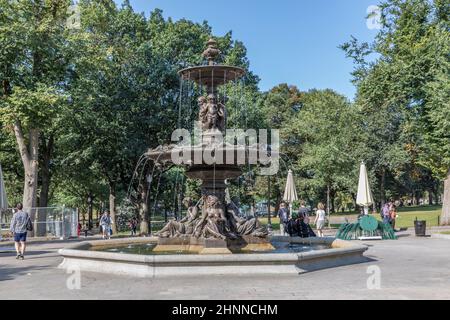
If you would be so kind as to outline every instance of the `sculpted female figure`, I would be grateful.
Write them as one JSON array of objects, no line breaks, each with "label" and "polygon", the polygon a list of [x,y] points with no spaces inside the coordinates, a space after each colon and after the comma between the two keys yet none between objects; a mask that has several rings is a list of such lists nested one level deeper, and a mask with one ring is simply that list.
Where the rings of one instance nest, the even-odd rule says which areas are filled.
[{"label": "sculpted female figure", "polygon": [[257,218],[243,219],[238,216],[238,210],[236,206],[233,202],[228,203],[226,208],[228,224],[231,232],[241,236],[247,235],[251,235],[257,237],[265,237],[268,235],[268,231],[266,227],[262,225]]},{"label": "sculpted female figure", "polygon": [[222,204],[218,197],[213,195],[210,195],[206,197],[203,209],[202,217],[199,222],[195,228],[194,235],[198,237],[202,236],[206,238],[212,237],[224,240],[226,239],[225,230],[226,219]]},{"label": "sculpted female figure", "polygon": [[159,231],[156,235],[162,238],[179,237],[183,235],[191,235],[194,233],[194,229],[196,225],[200,220],[199,213],[199,209],[190,198],[183,199],[183,204],[188,208],[186,217],[179,221],[173,220],[168,223],[163,229]]}]

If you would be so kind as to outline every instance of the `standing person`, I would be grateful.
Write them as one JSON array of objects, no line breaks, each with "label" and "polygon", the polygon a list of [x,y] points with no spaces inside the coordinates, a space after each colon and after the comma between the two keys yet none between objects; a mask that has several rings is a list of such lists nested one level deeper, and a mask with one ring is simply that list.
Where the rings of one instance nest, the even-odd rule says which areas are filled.
[{"label": "standing person", "polygon": [[395,231],[395,226],[397,215],[396,207],[394,203],[391,203],[390,210],[389,209],[390,219],[390,223],[394,231]]},{"label": "standing person", "polygon": [[299,215],[302,219],[303,217],[303,222],[307,225],[309,225],[310,221],[310,209],[306,207],[305,201],[303,200],[300,202]]},{"label": "standing person", "polygon": [[25,248],[26,250],[27,231],[32,231],[33,229],[32,222],[29,214],[23,211],[23,206],[20,202],[16,207],[16,211],[13,216],[11,222],[10,227],[10,231],[13,233],[14,237],[16,253],[17,253],[16,259],[24,260]]},{"label": "standing person", "polygon": [[325,224],[325,215],[326,217],[325,207],[323,203],[319,203],[318,206],[318,208],[316,212],[316,215],[314,223],[316,224],[316,226],[318,233],[319,237],[323,237],[324,236],[323,231]]},{"label": "standing person", "polygon": [[136,235],[137,223],[136,219],[134,217],[130,219],[129,226],[131,230],[131,236]]},{"label": "standing person", "polygon": [[110,233],[111,226],[112,222],[109,211],[105,211],[100,220],[100,223],[102,230],[103,239],[110,239],[111,234]]},{"label": "standing person", "polygon": [[86,223],[84,228],[83,229],[84,234],[85,238],[87,238],[89,229],[89,225],[90,224]]},{"label": "standing person", "polygon": [[79,221],[77,228],[77,236],[80,237],[82,229],[82,226],[80,222]]},{"label": "standing person", "polygon": [[287,231],[287,227],[289,222],[290,216],[289,211],[287,207],[285,202],[282,202],[279,210],[278,215],[280,219],[280,232],[282,236],[286,236],[288,235]]},{"label": "standing person", "polygon": [[387,224],[390,223],[390,205],[389,203],[385,203],[383,207],[381,212],[383,220],[383,223]]}]

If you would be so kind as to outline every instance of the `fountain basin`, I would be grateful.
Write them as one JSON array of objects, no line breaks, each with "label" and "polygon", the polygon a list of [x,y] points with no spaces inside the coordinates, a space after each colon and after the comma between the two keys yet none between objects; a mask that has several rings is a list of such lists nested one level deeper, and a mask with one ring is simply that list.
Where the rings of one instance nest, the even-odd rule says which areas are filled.
[{"label": "fountain basin", "polygon": [[318,250],[298,253],[263,253],[241,254],[225,254],[199,255],[195,254],[143,255],[96,251],[96,248],[108,246],[123,246],[129,244],[154,244],[158,243],[158,238],[139,238],[102,241],[88,241],[76,244],[64,249],[59,250],[59,254],[63,256],[64,260],[59,267],[70,271],[78,270],[88,272],[97,272],[117,275],[147,278],[197,276],[206,275],[244,275],[267,274],[297,274],[322,269],[368,261],[362,254],[367,250],[366,246],[333,238],[309,238],[271,237],[272,242],[286,242],[294,244],[319,245],[327,245],[329,249]]}]

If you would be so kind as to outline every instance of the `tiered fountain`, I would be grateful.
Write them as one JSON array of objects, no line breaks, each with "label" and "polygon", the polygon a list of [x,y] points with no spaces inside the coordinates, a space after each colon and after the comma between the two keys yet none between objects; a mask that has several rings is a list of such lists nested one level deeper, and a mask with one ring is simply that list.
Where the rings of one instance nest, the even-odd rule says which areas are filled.
[{"label": "tiered fountain", "polygon": [[[193,145],[173,146],[163,146],[147,152],[146,156],[158,164],[172,163],[185,166],[187,176],[202,180],[201,200],[199,204],[189,204],[187,217],[180,221],[171,221],[154,237],[81,242],[58,252],[65,258],[60,267],[71,271],[75,270],[142,277],[241,274],[276,274],[287,273],[296,274],[318,269],[365,261],[363,253],[368,247],[332,238],[297,238],[269,236],[266,227],[260,224],[257,218],[241,218],[235,204],[226,198],[226,180],[241,176],[241,165],[251,164],[250,158],[267,159],[267,146],[255,144],[248,146],[225,142],[223,138],[225,133],[227,116],[225,103],[218,102],[218,88],[245,75],[245,71],[241,68],[219,65],[214,62],[220,53],[214,40],[209,40],[207,48],[203,54],[208,61],[208,65],[190,68],[180,71],[181,79],[193,81],[206,89],[206,96],[200,96],[198,100],[200,109],[198,122],[202,130],[200,142]],[[277,157],[276,152],[272,152],[272,157]],[[263,164],[271,164],[264,161],[258,161]]]},{"label": "tiered fountain", "polygon": [[[245,71],[241,68],[216,64],[215,61],[220,53],[214,40],[209,40],[203,56],[208,61],[208,65],[189,68],[179,71],[180,77],[184,80],[192,81],[206,89],[206,96],[198,97],[199,111],[198,123],[201,128],[201,142],[197,145],[184,147],[162,146],[154,150],[149,150],[146,156],[156,162],[173,162],[174,154],[191,160],[185,163],[187,177],[202,180],[201,193],[202,191],[201,207],[194,206],[188,209],[188,217],[181,221],[171,221],[158,233],[159,239],[158,245],[154,251],[194,251],[204,254],[231,253],[230,248],[234,247],[256,250],[274,250],[268,239],[268,232],[266,227],[261,225],[257,218],[245,219],[239,217],[239,212],[236,205],[230,201],[226,203],[226,180],[239,177],[242,173],[239,164],[248,164],[244,156],[250,152],[258,152],[257,146],[236,145],[225,142],[227,113],[225,105],[219,102],[218,93],[220,87],[236,80],[245,75]],[[243,155],[245,159],[239,159],[239,155]],[[204,156],[209,155],[209,162]]]}]

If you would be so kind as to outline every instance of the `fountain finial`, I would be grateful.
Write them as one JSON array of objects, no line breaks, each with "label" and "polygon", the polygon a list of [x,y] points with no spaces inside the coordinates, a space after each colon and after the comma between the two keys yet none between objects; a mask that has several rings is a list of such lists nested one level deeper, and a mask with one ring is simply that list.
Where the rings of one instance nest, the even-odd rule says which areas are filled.
[{"label": "fountain finial", "polygon": [[220,51],[217,47],[217,41],[211,38],[207,43],[207,48],[203,53],[203,57],[204,57],[208,60],[208,64],[210,65],[214,65],[214,62],[221,52]]}]

